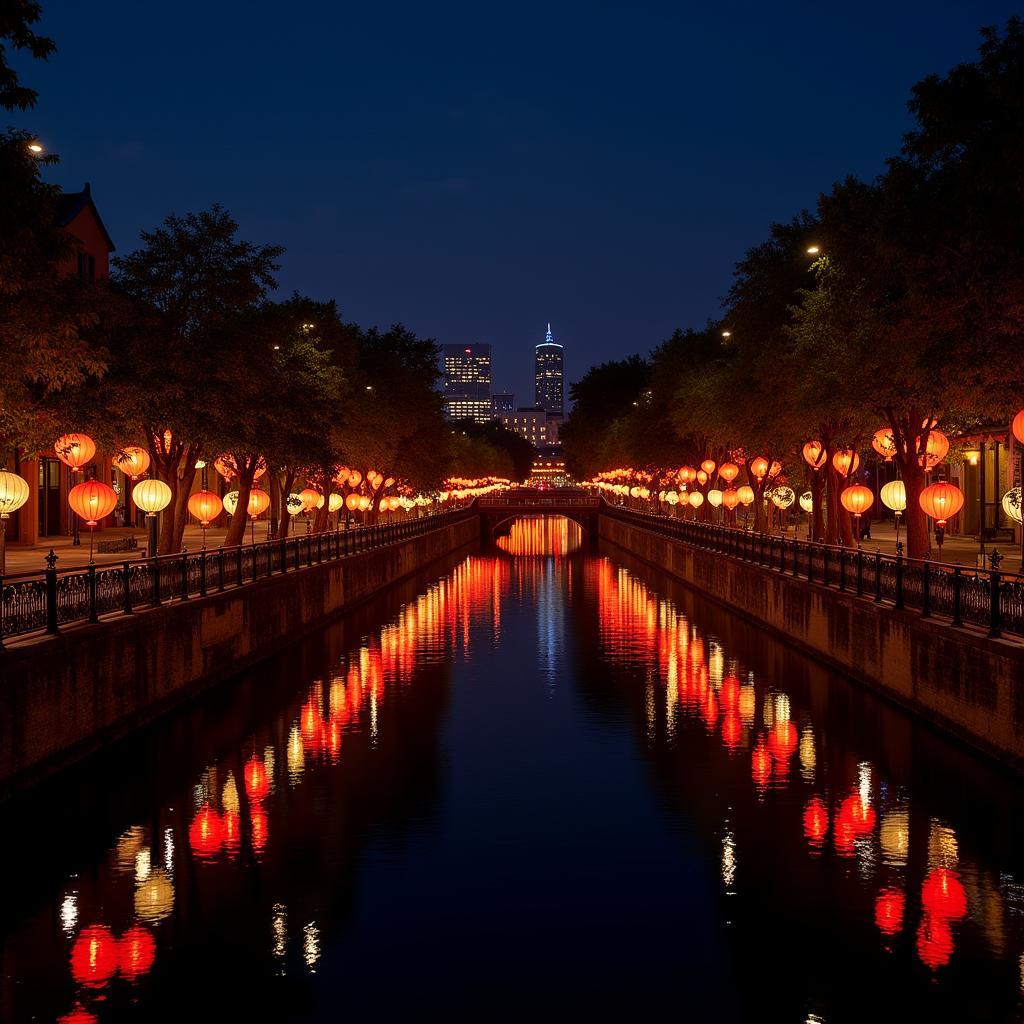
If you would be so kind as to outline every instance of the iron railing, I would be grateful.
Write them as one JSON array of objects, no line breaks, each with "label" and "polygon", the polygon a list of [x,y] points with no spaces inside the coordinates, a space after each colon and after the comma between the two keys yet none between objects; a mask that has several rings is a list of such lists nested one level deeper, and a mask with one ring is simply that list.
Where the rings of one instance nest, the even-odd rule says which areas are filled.
[{"label": "iron railing", "polygon": [[1000,637],[1005,632],[1024,636],[1024,575],[927,560],[920,560],[874,551],[847,548],[718,525],[674,519],[660,514],[627,509],[606,502],[601,512],[695,547],[725,554],[787,575],[798,577],[901,609],[915,610],[923,617],[938,615],[949,619],[953,625],[969,625],[983,628],[990,637]]},{"label": "iron railing", "polygon": [[22,573],[0,578],[0,644],[7,638],[42,632],[54,634],[67,624],[98,621],[102,615],[120,614],[244,586],[262,579],[359,554],[431,532],[474,514],[467,509],[458,509],[406,521],[397,521],[340,531],[314,533],[258,543],[132,560],[117,564],[58,569],[53,551],[46,559],[47,567],[42,573]]}]

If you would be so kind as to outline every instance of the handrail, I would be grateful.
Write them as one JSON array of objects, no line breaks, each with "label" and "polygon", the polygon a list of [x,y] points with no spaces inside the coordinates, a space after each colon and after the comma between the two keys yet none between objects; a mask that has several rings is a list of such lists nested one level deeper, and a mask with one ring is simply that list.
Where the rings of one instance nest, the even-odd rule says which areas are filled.
[{"label": "handrail", "polygon": [[47,568],[42,572],[24,572],[0,578],[0,640],[42,632],[57,634],[63,626],[80,622],[97,622],[102,615],[131,613],[137,608],[150,607],[246,586],[262,579],[359,554],[431,532],[475,514],[466,507],[399,522],[394,521],[342,531],[329,531],[269,540],[254,544],[216,548],[59,570],[53,550],[46,558]]},{"label": "handrail", "polygon": [[897,609],[910,609],[925,617],[939,615],[948,618],[954,626],[970,625],[985,629],[989,637],[998,638],[1007,632],[1024,637],[1024,575],[1001,571],[998,567],[982,569],[957,564],[885,554],[878,550],[852,549],[824,543],[752,532],[727,526],[675,519],[662,514],[624,508],[604,500],[602,513],[685,543],[746,561],[767,569],[870,599],[873,603],[886,603]]}]

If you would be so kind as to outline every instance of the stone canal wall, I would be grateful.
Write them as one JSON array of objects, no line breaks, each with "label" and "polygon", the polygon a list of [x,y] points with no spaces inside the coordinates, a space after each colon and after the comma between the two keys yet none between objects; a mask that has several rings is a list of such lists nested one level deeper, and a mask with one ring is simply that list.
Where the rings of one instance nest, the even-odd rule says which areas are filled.
[{"label": "stone canal wall", "polygon": [[1011,641],[990,639],[979,630],[961,628],[909,611],[903,611],[782,574],[722,554],[696,548],[609,516],[600,516],[600,537],[699,591],[920,714],[938,726],[1020,770],[1024,769],[1024,645]]},{"label": "stone canal wall", "polygon": [[152,718],[202,685],[218,682],[258,662],[390,585],[480,541],[479,518],[471,516],[429,533],[377,549],[254,582],[240,588],[146,610],[27,641],[0,651],[0,796],[73,761]]}]

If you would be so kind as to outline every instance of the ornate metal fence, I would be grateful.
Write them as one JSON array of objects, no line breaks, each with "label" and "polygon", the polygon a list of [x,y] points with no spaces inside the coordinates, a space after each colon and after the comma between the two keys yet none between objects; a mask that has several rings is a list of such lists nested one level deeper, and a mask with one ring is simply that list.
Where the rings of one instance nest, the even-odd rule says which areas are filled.
[{"label": "ornate metal fence", "polygon": [[119,564],[60,570],[53,552],[46,558],[47,567],[42,573],[23,573],[0,578],[0,639],[38,632],[56,633],[67,624],[98,621],[101,616],[132,613],[135,609],[160,605],[252,584],[256,581],[382,547],[434,531],[473,514],[464,508],[406,521],[271,540],[262,543],[124,561]]},{"label": "ornate metal fence", "polygon": [[927,560],[915,560],[862,549],[855,550],[814,542],[756,533],[728,527],[674,519],[659,514],[635,511],[605,503],[601,513],[697,547],[726,554],[771,569],[881,602],[919,612],[923,617],[938,615],[949,619],[953,625],[972,625],[985,629],[990,637],[1000,637],[1005,632],[1024,636],[1024,575],[999,571],[998,566],[988,570]]}]

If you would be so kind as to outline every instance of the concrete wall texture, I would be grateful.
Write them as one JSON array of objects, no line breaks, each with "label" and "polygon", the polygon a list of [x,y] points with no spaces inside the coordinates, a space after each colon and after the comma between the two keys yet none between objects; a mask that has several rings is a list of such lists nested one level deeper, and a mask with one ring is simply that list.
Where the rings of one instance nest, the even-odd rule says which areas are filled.
[{"label": "concrete wall texture", "polygon": [[705,550],[694,548],[616,519],[601,516],[600,537],[754,621],[923,716],[932,723],[1021,770],[1024,763],[1024,645],[1006,640],[994,640],[971,628],[961,628],[844,593]]},{"label": "concrete wall texture", "polygon": [[0,666],[5,692],[0,707],[0,795],[71,762],[153,717],[200,686],[218,682],[267,657],[390,585],[459,550],[479,543],[480,521],[473,516],[424,535],[369,552],[272,577],[241,588],[138,612],[29,641],[0,652]]}]

